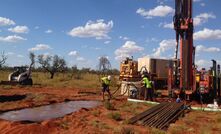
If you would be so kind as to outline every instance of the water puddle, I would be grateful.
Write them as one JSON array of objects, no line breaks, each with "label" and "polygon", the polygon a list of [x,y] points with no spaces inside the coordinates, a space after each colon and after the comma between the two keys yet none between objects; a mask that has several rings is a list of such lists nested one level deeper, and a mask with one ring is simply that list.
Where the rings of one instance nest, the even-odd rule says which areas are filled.
[{"label": "water puddle", "polygon": [[97,106],[101,104],[100,102],[96,101],[69,101],[71,102],[66,102],[54,104],[43,106],[31,108],[22,109],[22,110],[11,111],[0,114],[0,118],[3,119],[11,121],[25,121],[38,122],[43,121],[48,119],[52,119],[62,117],[73,112],[75,112],[81,109],[82,108],[92,108]]}]

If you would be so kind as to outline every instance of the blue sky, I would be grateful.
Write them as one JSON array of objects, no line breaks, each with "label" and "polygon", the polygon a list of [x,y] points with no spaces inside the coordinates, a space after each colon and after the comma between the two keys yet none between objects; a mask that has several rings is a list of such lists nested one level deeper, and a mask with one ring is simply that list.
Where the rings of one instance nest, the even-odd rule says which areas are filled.
[{"label": "blue sky", "polygon": [[[6,64],[12,66],[29,64],[28,53],[31,51],[37,54],[51,55],[56,54],[65,58],[69,66],[76,65],[79,67],[85,67],[96,68],[100,56],[107,56],[111,62],[113,68],[119,68],[120,61],[127,56],[134,56],[135,59],[145,56],[160,58],[170,58],[174,56],[175,41],[175,32],[172,27],[172,19],[174,11],[174,0],[0,0],[0,52],[4,51],[7,55],[8,59]],[[221,14],[220,10],[221,0],[215,0],[211,1],[207,0],[194,0],[194,23],[195,27],[194,34],[194,45],[197,46],[196,63],[201,67],[209,67],[211,64],[210,60],[214,59],[221,63],[221,22],[220,24]]]}]

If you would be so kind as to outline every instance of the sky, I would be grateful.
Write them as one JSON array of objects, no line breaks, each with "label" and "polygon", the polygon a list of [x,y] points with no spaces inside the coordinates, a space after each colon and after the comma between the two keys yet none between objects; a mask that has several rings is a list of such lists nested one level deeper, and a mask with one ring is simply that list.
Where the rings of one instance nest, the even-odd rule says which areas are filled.
[{"label": "sky", "polygon": [[[0,52],[5,52],[8,58],[5,65],[11,66],[26,65],[31,63],[28,56],[31,51],[37,55],[44,54],[45,56],[57,54],[67,61],[68,66],[76,65],[80,68],[84,67],[89,68],[96,69],[99,61],[99,57],[105,56],[110,60],[112,67],[119,69],[120,61],[127,57],[133,56],[135,60],[145,56],[156,58],[173,58],[175,50],[175,32],[173,29],[172,21],[174,13],[174,0],[0,0]],[[200,67],[204,67],[209,68],[212,64],[211,59],[214,59],[221,63],[221,14],[220,10],[221,0],[193,0],[194,34],[194,46],[196,46],[196,64]]]}]

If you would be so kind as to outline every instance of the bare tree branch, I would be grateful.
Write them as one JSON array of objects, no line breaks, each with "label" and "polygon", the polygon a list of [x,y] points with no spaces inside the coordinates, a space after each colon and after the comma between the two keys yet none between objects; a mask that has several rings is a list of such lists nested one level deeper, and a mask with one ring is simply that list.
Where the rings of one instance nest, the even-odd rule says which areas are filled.
[{"label": "bare tree branch", "polygon": [[32,52],[29,53],[29,57],[31,61],[30,67],[31,66],[35,64],[35,54]]},{"label": "bare tree branch", "polygon": [[99,66],[99,71],[101,71],[104,75],[104,73],[109,71],[110,69],[111,71],[111,64],[109,60],[106,56],[103,56],[99,58],[99,63],[98,68]]},{"label": "bare tree branch", "polygon": [[8,57],[5,55],[4,50],[1,54],[0,63],[0,68],[4,65]]},{"label": "bare tree branch", "polygon": [[48,72],[51,74],[51,79],[53,79],[55,73],[64,71],[66,67],[66,61],[62,58],[58,57],[60,56],[54,55],[53,57],[51,56],[46,56],[46,57],[43,55],[39,55],[38,57],[38,61],[39,63],[42,67],[43,68]]}]

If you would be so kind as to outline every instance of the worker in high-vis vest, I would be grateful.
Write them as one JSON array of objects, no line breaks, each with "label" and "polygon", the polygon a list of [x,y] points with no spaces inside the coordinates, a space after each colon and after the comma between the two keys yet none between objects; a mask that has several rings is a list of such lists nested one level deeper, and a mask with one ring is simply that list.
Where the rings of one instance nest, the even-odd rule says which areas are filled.
[{"label": "worker in high-vis vest", "polygon": [[142,75],[142,79],[143,87],[145,88],[144,93],[144,99],[147,100],[148,100],[149,96],[150,98],[150,100],[153,101],[153,91],[152,84],[153,86],[152,82],[147,75]]},{"label": "worker in high-vis vest", "polygon": [[104,96],[105,92],[106,91],[109,95],[109,101],[111,98],[111,94],[109,88],[111,80],[111,76],[109,74],[109,76],[101,78],[102,82],[102,90],[103,100],[105,100]]}]

